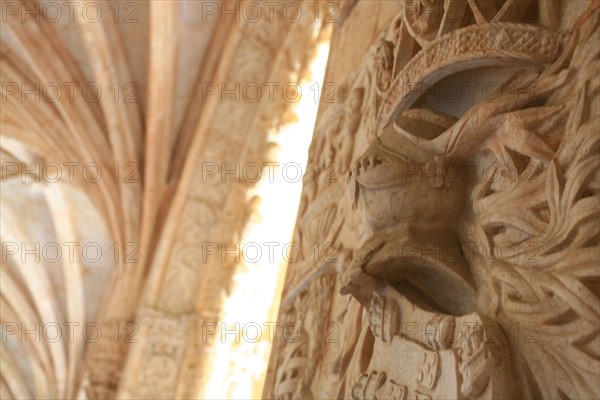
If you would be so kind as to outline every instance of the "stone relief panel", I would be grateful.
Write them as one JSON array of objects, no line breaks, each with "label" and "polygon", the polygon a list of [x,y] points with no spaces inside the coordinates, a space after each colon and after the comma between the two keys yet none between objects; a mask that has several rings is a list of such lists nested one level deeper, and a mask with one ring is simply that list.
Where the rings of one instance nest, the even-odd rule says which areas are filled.
[{"label": "stone relief panel", "polygon": [[[180,378],[180,371],[185,352],[186,344],[188,343],[187,332],[195,326],[195,317],[189,314],[175,316],[163,311],[155,310],[144,310],[138,318],[139,332],[135,339],[129,341],[129,343],[142,343],[145,351],[140,362],[143,366],[137,375],[129,376],[128,385],[122,389],[126,395],[121,397],[129,398],[134,397],[142,399],[168,398],[173,396],[173,389]],[[130,394],[135,391],[135,396]]]},{"label": "stone relief panel", "polygon": [[[272,398],[430,399],[437,398],[599,398],[600,352],[600,251],[599,247],[600,185],[600,63],[598,2],[502,1],[412,1],[398,2],[398,13],[390,19],[389,26],[373,43],[360,66],[339,84],[339,103],[322,106],[310,152],[295,240],[302,244],[304,259],[288,269],[280,313],[280,326],[300,325],[304,334],[300,341],[280,340],[274,344],[265,396]],[[360,3],[350,11],[349,20],[359,11]],[[451,90],[463,95],[458,100]]]}]

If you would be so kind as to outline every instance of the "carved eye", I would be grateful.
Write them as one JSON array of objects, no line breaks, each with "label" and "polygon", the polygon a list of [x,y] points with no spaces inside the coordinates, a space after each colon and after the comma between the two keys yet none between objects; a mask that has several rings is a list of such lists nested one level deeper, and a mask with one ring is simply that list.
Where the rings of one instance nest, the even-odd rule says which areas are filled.
[{"label": "carved eye", "polygon": [[458,119],[448,114],[424,108],[412,108],[399,115],[394,122],[394,128],[396,131],[403,132],[420,139],[432,140],[447,131]]}]

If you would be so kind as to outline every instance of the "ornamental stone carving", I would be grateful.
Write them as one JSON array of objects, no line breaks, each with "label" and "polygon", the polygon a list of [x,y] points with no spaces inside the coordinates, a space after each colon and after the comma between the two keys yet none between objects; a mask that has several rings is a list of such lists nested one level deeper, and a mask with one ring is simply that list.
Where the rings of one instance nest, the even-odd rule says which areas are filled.
[{"label": "ornamental stone carving", "polygon": [[[398,2],[395,15],[386,14],[387,24],[354,70],[342,75],[340,104],[323,105],[309,156],[322,162],[339,162],[339,181],[304,180],[304,203],[300,211],[296,236],[303,246],[334,241],[340,250],[331,264],[311,259],[289,269],[280,313],[291,321],[301,318],[305,326],[310,299],[321,298],[321,315],[340,327],[335,343],[319,343],[319,355],[311,358],[305,351],[296,366],[280,357],[298,348],[284,341],[275,342],[271,364],[272,377],[301,376],[299,384],[286,379],[286,391],[273,391],[268,378],[264,395],[280,398],[426,399],[599,398],[600,354],[600,242],[600,58],[599,3],[551,1],[418,0]],[[368,17],[383,19],[357,3],[334,38],[340,41]],[[352,147],[337,146],[341,120],[352,121]],[[353,57],[333,47],[330,68]],[[323,288],[315,284],[326,273],[337,277],[331,287]]]}]

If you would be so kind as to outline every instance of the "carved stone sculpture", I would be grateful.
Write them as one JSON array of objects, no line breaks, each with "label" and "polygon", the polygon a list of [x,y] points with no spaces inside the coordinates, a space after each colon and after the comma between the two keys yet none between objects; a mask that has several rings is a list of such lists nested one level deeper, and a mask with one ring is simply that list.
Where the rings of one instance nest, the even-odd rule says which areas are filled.
[{"label": "carved stone sculpture", "polygon": [[[303,391],[287,390],[288,397],[264,389],[278,398],[316,397],[366,399],[407,399],[598,398],[600,394],[600,285],[600,230],[600,39],[598,2],[504,1],[449,1],[419,0],[400,2],[398,12],[368,50],[361,65],[344,80],[343,92],[361,90],[364,107],[354,117],[354,147],[340,158],[352,157],[351,167],[341,169],[345,179],[328,186],[322,181],[304,188],[311,193],[299,216],[298,237],[305,247],[316,241],[338,241],[346,256],[338,258],[336,292],[323,307],[329,309],[329,318],[341,326],[338,344],[321,343],[319,357],[303,359]],[[295,318],[288,311],[296,298],[311,299],[324,291],[312,283],[328,266],[308,259],[298,269],[289,269],[281,314]],[[352,96],[344,96],[341,103],[323,110],[311,154],[337,142],[324,132],[331,127],[326,116],[354,109]],[[485,87],[493,84],[493,94],[473,91],[453,102],[447,96],[449,87]],[[277,362],[277,354],[291,347],[288,342],[275,343],[272,365],[278,376],[289,373],[289,364]],[[367,10],[358,4],[344,23],[346,27]],[[313,229],[323,223],[323,210],[329,210],[325,225],[336,230]]]}]

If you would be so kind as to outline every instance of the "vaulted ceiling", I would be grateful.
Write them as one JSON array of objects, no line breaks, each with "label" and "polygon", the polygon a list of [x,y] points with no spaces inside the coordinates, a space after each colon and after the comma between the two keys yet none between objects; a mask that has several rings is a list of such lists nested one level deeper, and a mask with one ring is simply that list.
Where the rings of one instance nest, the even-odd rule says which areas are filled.
[{"label": "vaulted ceiling", "polygon": [[[186,276],[186,263],[178,247],[188,239],[198,242],[193,232],[228,226],[210,236],[225,242],[234,240],[246,217],[247,200],[244,195],[250,183],[199,182],[202,161],[228,162],[266,160],[268,153],[267,132],[281,123],[291,103],[281,100],[281,94],[251,102],[217,92],[241,83],[283,82],[301,74],[318,41],[320,25],[307,10],[315,2],[299,1],[305,15],[292,24],[275,9],[274,18],[267,18],[269,9],[262,9],[263,19],[240,18],[245,2],[153,1],[108,2],[85,0],[80,2],[2,1],[0,72],[2,83],[1,125],[2,189],[2,217],[1,318],[3,325],[1,398],[106,398],[121,393],[135,397],[172,396],[185,393],[189,376],[200,376],[201,350],[189,350],[185,339],[194,334],[192,327],[166,356],[176,360],[172,372],[164,362],[154,375],[138,377],[139,366],[160,359],[151,345],[178,335],[152,328],[173,323],[177,330],[218,311],[222,300],[210,290],[226,289],[233,271],[220,265],[205,265]],[[131,322],[142,331],[137,347],[110,337],[128,334]],[[94,340],[95,328],[102,330],[101,338]],[[39,258],[26,252],[38,248]]]}]

